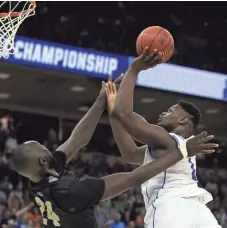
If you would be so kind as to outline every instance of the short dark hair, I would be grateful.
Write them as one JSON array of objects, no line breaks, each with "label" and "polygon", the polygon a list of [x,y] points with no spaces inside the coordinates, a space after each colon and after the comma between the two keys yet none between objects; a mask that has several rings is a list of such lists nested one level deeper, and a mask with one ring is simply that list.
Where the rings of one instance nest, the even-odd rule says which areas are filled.
[{"label": "short dark hair", "polygon": [[21,171],[25,168],[27,167],[28,163],[29,162],[27,158],[28,156],[28,148],[22,144],[22,145],[18,147],[18,149],[14,152],[10,158],[9,162],[9,166],[12,170],[17,171]]},{"label": "short dark hair", "polygon": [[201,119],[201,112],[199,108],[195,105],[192,103],[182,100],[181,99],[178,103],[179,106],[187,112],[194,118],[192,118],[192,122],[194,126],[195,129],[199,124]]}]

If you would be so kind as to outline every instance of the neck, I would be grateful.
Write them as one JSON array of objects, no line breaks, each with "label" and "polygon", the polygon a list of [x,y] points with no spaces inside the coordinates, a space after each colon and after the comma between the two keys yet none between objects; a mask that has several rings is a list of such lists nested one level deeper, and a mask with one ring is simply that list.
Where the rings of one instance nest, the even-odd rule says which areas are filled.
[{"label": "neck", "polygon": [[45,177],[46,176],[34,176],[29,178],[32,182],[37,183],[41,182]]},{"label": "neck", "polygon": [[193,135],[192,130],[188,129],[189,128],[181,129],[177,128],[172,131],[171,132],[181,136],[186,139]]}]

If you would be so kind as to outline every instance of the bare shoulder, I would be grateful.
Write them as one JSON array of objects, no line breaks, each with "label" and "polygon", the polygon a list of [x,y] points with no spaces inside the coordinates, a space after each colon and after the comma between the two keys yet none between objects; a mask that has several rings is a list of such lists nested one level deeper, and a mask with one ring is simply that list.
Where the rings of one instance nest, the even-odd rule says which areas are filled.
[{"label": "bare shoulder", "polygon": [[152,129],[153,132],[155,132],[156,138],[156,143],[152,145],[148,145],[152,148],[158,149],[161,150],[165,149],[163,150],[169,149],[167,150],[174,149],[176,147],[176,143],[172,136],[169,133],[166,129],[160,126],[152,124],[149,124]]}]

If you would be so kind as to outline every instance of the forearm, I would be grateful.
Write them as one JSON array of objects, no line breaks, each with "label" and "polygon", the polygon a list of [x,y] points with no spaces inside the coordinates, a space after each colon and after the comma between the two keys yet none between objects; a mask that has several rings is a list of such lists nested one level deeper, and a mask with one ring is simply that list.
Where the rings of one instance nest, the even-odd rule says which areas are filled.
[{"label": "forearm", "polygon": [[115,105],[113,112],[113,113],[117,114],[121,114],[128,115],[133,113],[133,98],[134,90],[138,73],[134,68],[130,67],[127,71],[122,81],[116,98]]},{"label": "forearm", "polygon": [[98,97],[95,102],[90,109],[86,114],[80,121],[76,126],[72,132],[71,135],[67,141],[57,148],[57,150],[62,151],[66,154],[67,158],[67,163],[76,155],[80,148],[86,146],[89,142],[92,136],[100,118],[104,110],[105,104],[106,103],[105,99],[102,98],[104,97]]},{"label": "forearm", "polygon": [[177,148],[176,150],[169,153],[163,157],[161,158],[141,166],[133,171],[129,173],[120,173],[107,176],[103,178],[105,182],[105,190],[104,194],[102,198],[104,200],[115,197],[123,192],[127,191],[129,189],[140,185],[173,165],[181,160],[183,157],[181,153]]},{"label": "forearm", "polygon": [[[85,145],[88,144],[92,136],[100,118],[103,113],[105,105],[105,100],[102,98],[100,98],[98,97],[95,102],[90,109],[73,130],[71,136],[72,137],[77,137],[79,134],[81,138],[81,143]],[[79,140],[78,138],[75,140]]]},{"label": "forearm", "polygon": [[137,146],[129,134],[124,128],[123,126],[117,118],[113,116],[110,116],[110,120],[113,133],[115,140],[121,154],[123,160],[128,163],[137,164],[142,164],[144,156],[145,151],[145,147],[141,148],[137,147]]}]

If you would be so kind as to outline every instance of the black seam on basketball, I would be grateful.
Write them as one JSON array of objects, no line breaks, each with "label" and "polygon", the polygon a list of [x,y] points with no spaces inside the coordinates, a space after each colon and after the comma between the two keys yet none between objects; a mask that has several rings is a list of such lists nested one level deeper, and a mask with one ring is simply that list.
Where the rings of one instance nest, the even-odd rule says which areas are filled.
[{"label": "black seam on basketball", "polygon": [[172,39],[172,37],[170,37],[170,39],[166,46],[161,50],[160,49],[160,53],[162,51],[168,46]]},{"label": "black seam on basketball", "polygon": [[163,29],[164,28],[161,28],[154,38],[153,39],[153,40],[150,46],[149,45],[148,53],[149,53],[151,46],[152,46],[155,39]]}]

